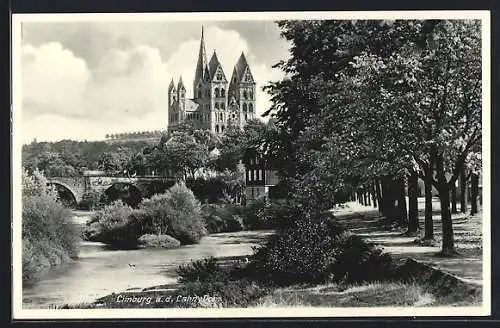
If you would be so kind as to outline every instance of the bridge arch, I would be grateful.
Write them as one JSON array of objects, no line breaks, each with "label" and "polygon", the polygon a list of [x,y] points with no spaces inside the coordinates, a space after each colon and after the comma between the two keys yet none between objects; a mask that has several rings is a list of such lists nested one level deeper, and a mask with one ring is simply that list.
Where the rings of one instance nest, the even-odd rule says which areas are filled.
[{"label": "bridge arch", "polygon": [[55,187],[58,195],[59,200],[64,204],[69,207],[76,207],[78,203],[77,197],[75,192],[73,191],[71,187],[64,183],[56,181],[49,181],[47,185],[51,185]]},{"label": "bridge arch", "polygon": [[137,206],[142,200],[144,196],[142,192],[139,187],[132,183],[126,182],[115,182],[110,186],[103,191],[102,199],[104,203],[109,203],[113,202],[117,200],[121,200],[125,203],[133,207]]}]

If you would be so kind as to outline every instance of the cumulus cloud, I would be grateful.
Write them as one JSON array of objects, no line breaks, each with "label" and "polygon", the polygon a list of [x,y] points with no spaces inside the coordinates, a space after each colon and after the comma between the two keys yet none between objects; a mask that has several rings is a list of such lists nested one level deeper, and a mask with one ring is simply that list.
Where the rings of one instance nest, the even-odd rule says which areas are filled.
[{"label": "cumulus cloud", "polygon": [[32,105],[28,107],[32,112],[28,114],[40,114],[46,112],[57,113],[63,115],[73,115],[80,116],[85,115],[84,109],[81,105],[84,100],[84,96],[87,84],[90,79],[90,73],[84,61],[76,57],[69,51],[63,48],[59,43],[52,42],[36,48],[30,45],[24,46],[22,56],[22,90],[23,102]]},{"label": "cumulus cloud", "polygon": [[116,120],[117,125],[124,116],[142,119],[148,113],[166,111],[167,96],[166,92],[168,83],[166,72],[166,66],[161,57],[158,50],[148,46],[141,45],[125,50],[113,49],[106,53],[98,67],[92,71],[93,81],[87,91],[86,98],[93,108],[87,107],[87,111],[102,119]]},{"label": "cumulus cloud", "polygon": [[[188,97],[192,97],[193,82],[201,35],[191,33],[189,38],[173,37],[170,42],[170,48],[167,54],[164,49],[169,43],[164,37],[155,46],[150,39],[148,43],[124,42],[113,43],[94,51],[92,63],[80,54],[70,50],[64,45],[67,41],[52,41],[44,43],[23,44],[22,51],[23,140],[28,142],[35,138],[39,140],[56,140],[65,138],[94,140],[103,138],[106,133],[113,133],[148,130],[165,129],[167,121],[167,88],[172,77],[176,83],[181,75],[187,90]],[[233,29],[225,29],[212,24],[205,27],[205,42],[208,61],[215,50],[228,80],[242,51],[246,56],[257,84],[257,111],[259,115],[269,108],[269,96],[260,89],[270,80],[280,79],[282,75],[279,71],[271,68],[269,63],[257,54],[252,52],[252,47],[242,33]],[[110,40],[118,40],[116,34],[111,37],[101,37]],[[47,127],[58,127],[53,130]]]},{"label": "cumulus cloud", "polygon": [[166,98],[165,92],[167,83],[166,69],[158,50],[147,46],[138,46],[125,50],[112,49],[105,53],[98,67],[91,71],[82,59],[75,57],[69,50],[65,49],[58,43],[49,43],[36,48],[30,45],[23,46],[22,87],[23,103],[26,107],[24,111],[29,115],[37,115],[46,113],[57,114],[63,116],[102,120],[113,120],[119,125],[117,120],[124,116],[133,116],[139,118],[150,112],[159,111],[165,108]]}]

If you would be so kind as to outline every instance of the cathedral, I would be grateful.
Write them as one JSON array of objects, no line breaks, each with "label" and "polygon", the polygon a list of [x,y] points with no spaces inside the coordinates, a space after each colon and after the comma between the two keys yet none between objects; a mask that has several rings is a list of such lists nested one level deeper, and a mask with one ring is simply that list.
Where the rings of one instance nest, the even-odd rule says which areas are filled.
[{"label": "cathedral", "polygon": [[242,53],[233,69],[231,79],[228,81],[215,51],[208,62],[206,53],[202,26],[200,46],[193,85],[193,99],[186,98],[186,90],[181,76],[176,86],[172,79],[168,88],[168,130],[174,130],[179,123],[190,122],[197,129],[207,129],[219,134],[223,133],[230,126],[236,126],[242,128],[248,120],[253,119],[256,111],[255,102],[255,92],[256,84],[244,54]]}]

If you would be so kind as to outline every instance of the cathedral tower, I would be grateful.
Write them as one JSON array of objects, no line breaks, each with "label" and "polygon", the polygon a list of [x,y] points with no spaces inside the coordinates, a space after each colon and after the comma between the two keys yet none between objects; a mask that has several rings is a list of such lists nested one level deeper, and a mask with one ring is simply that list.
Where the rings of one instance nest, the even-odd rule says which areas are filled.
[{"label": "cathedral tower", "polygon": [[170,125],[177,121],[175,117],[177,109],[177,91],[174,84],[173,79],[172,79],[169,85],[168,90],[168,124]]},{"label": "cathedral tower", "polygon": [[214,52],[209,63],[209,72],[211,96],[211,107],[212,117],[210,129],[218,133],[223,133],[227,125],[227,80],[221,65],[217,57],[215,49]]},{"label": "cathedral tower", "polygon": [[193,99],[186,98],[186,90],[181,76],[177,85],[172,80],[168,88],[168,112],[169,117],[168,128],[175,129],[178,124],[187,121],[192,123],[196,129],[207,129],[217,133],[223,133],[229,125],[243,127],[247,120],[254,118],[255,112],[255,89],[256,85],[244,54],[242,53],[234,67],[231,79],[228,81],[215,50],[208,62],[205,45],[204,30],[202,26],[194,79],[193,84]]},{"label": "cathedral tower", "polygon": [[256,107],[255,98],[256,84],[245,56],[243,52],[242,52],[233,70],[228,92],[229,104],[237,104],[240,110],[239,124],[241,128],[248,120],[255,118]]}]

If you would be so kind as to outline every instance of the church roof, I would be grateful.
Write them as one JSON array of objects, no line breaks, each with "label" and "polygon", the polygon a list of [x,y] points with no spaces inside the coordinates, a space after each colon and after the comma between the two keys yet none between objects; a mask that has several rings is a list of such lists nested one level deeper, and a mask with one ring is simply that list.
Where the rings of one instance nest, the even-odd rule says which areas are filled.
[{"label": "church roof", "polygon": [[235,73],[236,75],[237,82],[242,82],[243,79],[245,75],[245,72],[248,71],[250,75],[251,76],[252,76],[252,80],[253,82],[253,77],[251,73],[250,70],[248,63],[245,56],[243,52],[242,52],[234,68],[233,74],[233,78]]},{"label": "church roof", "polygon": [[[215,49],[214,52],[212,56],[208,66],[209,70],[209,76],[211,80],[213,79],[218,67],[221,67],[222,74],[225,75],[224,73],[221,65],[216,54]],[[224,80],[225,78],[225,76],[224,75]]]}]

